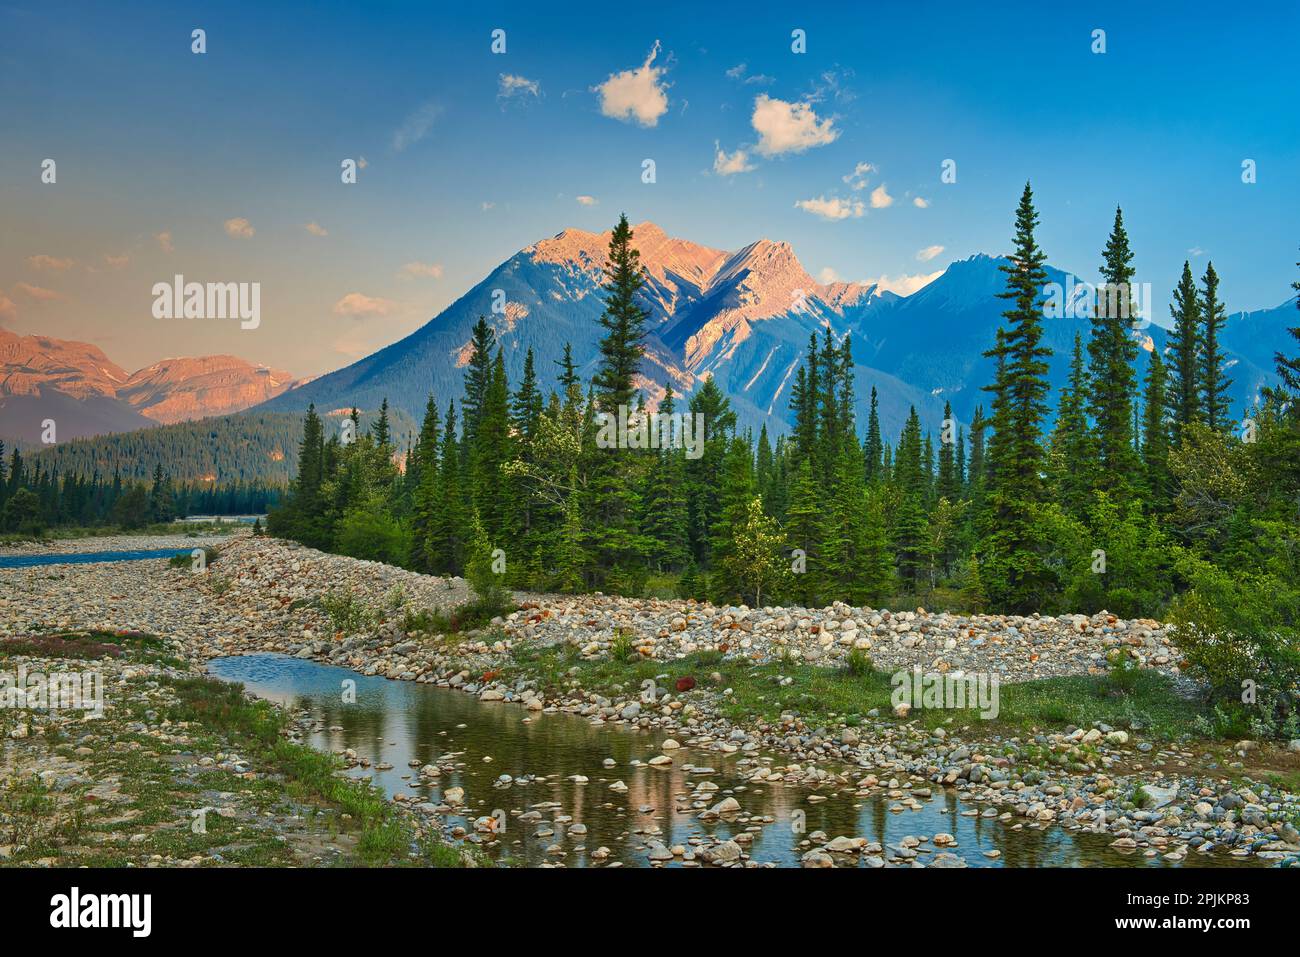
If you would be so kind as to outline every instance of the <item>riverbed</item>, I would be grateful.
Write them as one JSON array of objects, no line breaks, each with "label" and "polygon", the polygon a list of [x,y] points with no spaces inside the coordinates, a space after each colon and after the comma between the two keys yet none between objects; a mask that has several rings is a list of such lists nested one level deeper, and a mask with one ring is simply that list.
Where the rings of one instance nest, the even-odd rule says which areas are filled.
[{"label": "riverbed", "polygon": [[[712,752],[696,758],[689,748],[664,752],[662,732],[638,732],[568,714],[529,712],[515,704],[481,701],[460,691],[360,674],[343,668],[274,653],[212,659],[207,667],[215,677],[242,682],[248,692],[304,715],[304,742],[336,754],[351,749],[362,763],[348,770],[350,776],[369,779],[391,797],[400,794],[430,807],[442,805],[449,789],[463,788],[465,805],[443,814],[447,829],[463,828],[497,859],[533,865],[549,862],[581,867],[595,863],[645,867],[653,850],[683,848],[659,866],[689,866],[685,851],[706,843],[742,836],[752,861],[771,866],[797,866],[817,834],[866,838],[868,851],[834,854],[836,866],[911,866],[928,864],[944,853],[971,867],[1118,866],[1170,866],[1166,860],[1114,851],[1106,835],[1031,828],[960,798],[956,789],[935,788],[916,810],[890,811],[900,802],[883,794],[859,798],[852,789],[824,792],[795,787],[750,785],[734,767],[735,759]],[[730,796],[742,810],[709,823],[698,814]],[[454,765],[435,779],[422,778],[418,766]],[[1182,866],[1237,863],[1189,855]],[[493,818],[495,833],[479,834],[473,825],[480,818]],[[654,768],[648,761],[666,752],[673,764]],[[955,844],[935,844],[935,835],[952,835]],[[351,682],[355,682],[355,702],[344,701]],[[609,848],[609,856],[592,859],[597,848]]]}]

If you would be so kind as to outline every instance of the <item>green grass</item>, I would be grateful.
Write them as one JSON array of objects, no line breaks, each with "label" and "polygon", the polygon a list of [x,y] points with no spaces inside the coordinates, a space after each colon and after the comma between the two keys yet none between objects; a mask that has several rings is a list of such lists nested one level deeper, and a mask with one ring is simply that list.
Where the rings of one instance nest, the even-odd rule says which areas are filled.
[{"label": "green grass", "polygon": [[[788,710],[811,722],[828,722],[877,710],[882,719],[893,720],[891,674],[872,668],[865,654],[849,667],[833,669],[786,661],[758,665],[701,654],[669,662],[651,660],[625,661],[620,658],[581,659],[573,649],[546,648],[516,653],[517,668],[557,689],[571,676],[585,689],[605,694],[628,693],[644,680],[666,672],[672,681],[689,674],[703,684],[714,671],[722,677],[717,689],[730,688],[733,694],[719,700],[719,713],[733,722],[776,719]],[[1125,676],[1123,689],[1104,676],[1059,677],[999,686],[999,716],[991,721],[981,718],[978,709],[912,709],[908,719],[928,728],[969,725],[986,727],[991,733],[1019,733],[1033,729],[1058,730],[1068,725],[1087,727],[1098,721],[1126,730],[1136,721],[1148,737],[1174,739],[1188,734],[1197,715],[1205,713],[1203,703],[1177,695],[1169,678],[1146,669]],[[781,678],[794,679],[788,684],[779,684]]]},{"label": "green grass", "polygon": [[[357,832],[357,851],[361,863],[372,866],[397,866],[424,863],[436,866],[464,866],[459,851],[430,836],[418,841],[412,825],[368,782],[351,779],[339,774],[343,764],[337,757],[284,739],[280,733],[286,719],[267,702],[247,700],[240,685],[203,678],[172,679],[171,684],[180,701],[168,715],[174,721],[196,722],[206,731],[223,736],[256,764],[268,767],[283,778],[286,795],[291,799],[332,809]],[[441,845],[445,850],[435,851],[434,845]]]}]

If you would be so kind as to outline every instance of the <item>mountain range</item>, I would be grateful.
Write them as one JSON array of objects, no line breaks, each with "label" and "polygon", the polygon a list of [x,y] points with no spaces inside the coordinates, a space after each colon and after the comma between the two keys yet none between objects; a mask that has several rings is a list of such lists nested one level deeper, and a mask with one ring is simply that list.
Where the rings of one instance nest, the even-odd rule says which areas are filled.
[{"label": "mountain range", "polygon": [[165,359],[130,374],[108,358],[100,348],[87,343],[38,335],[22,336],[0,328],[0,437],[35,442],[40,441],[44,419],[54,419],[58,441],[103,434],[127,432],[159,425],[237,412],[273,397],[298,384],[291,374],[226,355]]},{"label": "mountain range", "polygon": [[[988,396],[981,387],[993,379],[993,364],[984,356],[1002,319],[1005,259],[982,254],[954,262],[931,282],[907,297],[863,283],[819,283],[805,270],[788,243],[763,239],[732,252],[672,237],[648,221],[634,227],[633,242],[647,275],[641,300],[648,313],[645,359],[639,385],[651,406],[661,399],[666,384],[687,397],[710,375],[730,400],[742,427],[766,426],[774,437],[790,428],[789,396],[794,372],[806,359],[809,335],[829,327],[836,339],[852,336],[858,420],[864,427],[871,388],[878,391],[881,423],[886,436],[896,436],[914,405],[926,429],[936,429],[948,400],[958,421],[967,425]],[[566,342],[587,381],[598,365],[605,260],[610,234],[568,229],[522,249],[414,333],[342,369],[308,381],[231,356],[166,359],[130,374],[115,364],[96,345],[0,331],[0,437],[38,442],[43,419],[56,420],[59,440],[135,430],[254,409],[260,412],[301,414],[311,402],[326,413],[354,407],[373,414],[385,397],[404,421],[419,420],[430,392],[442,407],[461,396],[474,323],[486,316],[502,346],[511,384],[519,383],[527,349],[533,349],[541,387],[553,388]],[[1272,309],[1230,315],[1223,333],[1235,412],[1243,413],[1273,377],[1273,353],[1292,347],[1285,329],[1296,322],[1293,298]],[[1049,375],[1054,390],[1064,384],[1074,335],[1088,339],[1087,310],[1066,310],[1066,317],[1044,319],[1044,341],[1053,351]],[[1135,328],[1141,376],[1151,350],[1165,349],[1167,331],[1157,324]],[[1067,289],[1074,283],[1065,271],[1048,266],[1049,280]]]},{"label": "mountain range", "polygon": [[[828,327],[837,338],[852,335],[858,419],[864,424],[871,387],[878,389],[881,424],[887,436],[897,435],[913,405],[927,428],[937,428],[947,399],[957,420],[968,424],[978,404],[989,405],[981,386],[993,380],[993,365],[982,353],[992,345],[1005,303],[996,296],[1005,289],[1004,259],[980,254],[953,263],[937,279],[907,297],[862,283],[820,283],[807,273],[788,243],[762,239],[732,253],[670,236],[648,221],[632,228],[646,276],[642,303],[649,313],[641,389],[650,403],[656,403],[670,381],[677,395],[690,394],[707,375],[728,395],[742,427],[766,425],[775,436],[790,428],[789,392],[795,370],[806,358],[809,335]],[[272,398],[259,408],[270,411],[302,411],[312,402],[319,408],[376,408],[383,399],[418,418],[431,391],[441,406],[462,394],[472,328],[479,316],[487,317],[502,347],[511,384],[519,382],[526,350],[533,349],[542,388],[552,387],[566,341],[585,380],[598,364],[603,271],[610,234],[567,229],[516,253],[425,325],[403,339],[355,363]],[[1272,352],[1287,345],[1286,326],[1295,322],[1293,300],[1274,308],[1230,317],[1222,340],[1229,355],[1234,408],[1245,409],[1272,375]],[[1054,389],[1064,384],[1074,335],[1088,337],[1090,321],[1081,309],[1076,316],[1044,319],[1045,343],[1053,349],[1050,376]],[[1166,330],[1157,324],[1135,329],[1142,375],[1150,350],[1165,349]],[[1073,284],[1065,271],[1048,266],[1049,279],[1067,289]]]}]

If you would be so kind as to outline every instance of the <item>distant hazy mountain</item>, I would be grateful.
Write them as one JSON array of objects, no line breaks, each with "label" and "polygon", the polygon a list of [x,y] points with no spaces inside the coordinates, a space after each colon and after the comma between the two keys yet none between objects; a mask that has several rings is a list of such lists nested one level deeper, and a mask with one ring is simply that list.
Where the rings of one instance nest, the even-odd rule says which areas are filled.
[{"label": "distant hazy mountain", "polygon": [[[642,303],[650,312],[643,390],[654,401],[669,380],[678,394],[693,392],[703,376],[711,375],[730,398],[743,426],[766,424],[774,434],[789,429],[789,391],[794,371],[805,358],[809,333],[828,325],[836,335],[853,334],[859,421],[864,424],[871,386],[879,391],[882,424],[888,435],[896,437],[912,404],[928,428],[937,428],[945,398],[952,401],[955,417],[968,423],[977,403],[989,404],[980,387],[992,380],[992,363],[981,354],[992,345],[1005,302],[996,297],[1006,286],[999,259],[982,255],[954,263],[938,279],[906,298],[859,283],[820,284],[807,273],[788,244],[763,239],[733,253],[670,237],[652,222],[635,226],[633,239],[648,275]],[[488,317],[503,347],[512,385],[518,382],[527,348],[533,348],[543,386],[550,388],[567,341],[585,377],[595,369],[601,332],[602,270],[610,234],[570,229],[521,250],[416,332],[366,358],[268,401],[262,409],[301,411],[312,401],[325,410],[350,406],[373,410],[384,398],[418,418],[431,391],[444,409],[448,399],[461,397],[472,325],[480,315]],[[1269,374],[1272,352],[1285,343],[1285,326],[1295,320],[1285,307],[1232,317],[1225,341],[1233,354],[1234,398],[1242,408]],[[1063,383],[1074,334],[1088,335],[1087,317],[1044,319],[1046,342],[1055,350],[1051,374],[1054,387]],[[1154,325],[1133,332],[1144,350],[1164,349],[1166,330]],[[1065,272],[1049,267],[1051,280],[1068,286]],[[493,313],[494,296],[505,308]]]},{"label": "distant hazy mountain", "polygon": [[55,421],[58,441],[113,432],[127,432],[163,423],[171,423],[240,411],[274,396],[297,384],[291,375],[230,356],[167,359],[129,375],[92,344],[43,336],[21,336],[0,328],[0,437],[39,442],[46,418]]}]

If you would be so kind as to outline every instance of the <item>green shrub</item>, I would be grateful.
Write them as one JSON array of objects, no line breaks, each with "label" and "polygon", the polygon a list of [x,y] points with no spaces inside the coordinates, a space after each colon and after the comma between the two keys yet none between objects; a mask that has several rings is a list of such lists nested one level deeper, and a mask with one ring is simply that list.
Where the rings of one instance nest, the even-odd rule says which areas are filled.
[{"label": "green shrub", "polygon": [[1191,589],[1174,602],[1170,615],[1175,630],[1174,639],[1184,657],[1188,674],[1205,685],[1211,701],[1222,715],[1219,720],[1228,725],[1243,720],[1259,735],[1283,735],[1296,726],[1296,704],[1300,696],[1300,592],[1294,582],[1282,580],[1272,575],[1224,570],[1198,561],[1190,568]]},{"label": "green shrub", "polygon": [[864,649],[852,648],[849,652],[845,662],[845,669],[852,677],[864,677],[873,673],[873,662]]},{"label": "green shrub", "polygon": [[374,625],[374,616],[365,606],[350,594],[338,594],[331,592],[320,597],[319,604],[321,609],[329,618],[336,631],[342,631],[346,634],[353,634],[367,630]]}]

